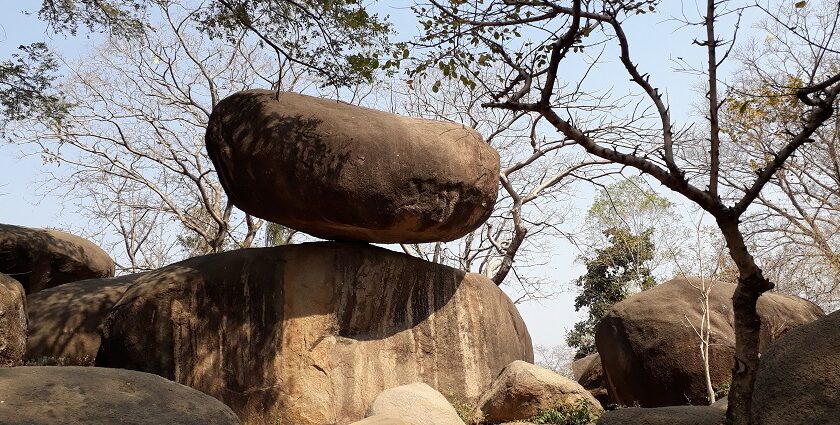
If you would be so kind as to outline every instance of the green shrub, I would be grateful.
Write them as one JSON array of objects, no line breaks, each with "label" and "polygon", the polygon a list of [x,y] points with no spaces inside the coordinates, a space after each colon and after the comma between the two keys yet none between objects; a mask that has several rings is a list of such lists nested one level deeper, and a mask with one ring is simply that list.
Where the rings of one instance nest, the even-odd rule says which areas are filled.
[{"label": "green shrub", "polygon": [[726,383],[722,384],[715,392],[715,398],[718,399],[728,396],[728,394],[730,390],[730,383]]},{"label": "green shrub", "polygon": [[553,409],[540,411],[537,415],[527,420],[534,424],[579,425],[588,425],[593,423],[598,419],[598,415],[594,414],[590,412],[588,403],[584,400],[578,400],[572,407],[560,407]]}]

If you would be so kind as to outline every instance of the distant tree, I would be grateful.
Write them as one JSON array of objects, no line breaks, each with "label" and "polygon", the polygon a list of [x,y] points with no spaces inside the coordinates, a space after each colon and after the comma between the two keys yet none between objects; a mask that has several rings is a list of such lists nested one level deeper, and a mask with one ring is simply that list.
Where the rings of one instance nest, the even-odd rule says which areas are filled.
[{"label": "distant tree", "polygon": [[653,259],[654,246],[651,240],[652,229],[648,229],[637,235],[633,234],[626,228],[618,227],[604,231],[609,243],[606,247],[595,250],[594,255],[584,259],[587,272],[573,282],[581,289],[575,300],[575,311],[585,308],[589,311],[586,319],[576,323],[567,336],[567,343],[578,350],[574,358],[580,358],[596,352],[594,336],[597,324],[614,304],[626,298],[629,294],[655,286],[655,280],[647,264]]}]

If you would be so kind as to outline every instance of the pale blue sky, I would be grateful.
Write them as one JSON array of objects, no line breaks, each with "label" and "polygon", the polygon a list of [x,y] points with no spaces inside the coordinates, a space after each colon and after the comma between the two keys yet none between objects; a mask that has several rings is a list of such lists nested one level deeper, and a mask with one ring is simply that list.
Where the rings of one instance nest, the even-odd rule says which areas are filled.
[{"label": "pale blue sky", "polygon": [[[680,28],[679,24],[668,19],[674,16],[681,16],[681,2],[667,1],[657,14],[641,16],[631,20],[626,29],[632,44],[631,52],[636,62],[641,64],[642,70],[651,74],[651,81],[667,93],[675,120],[687,120],[693,103],[698,101],[699,95],[692,89],[698,85],[696,77],[675,71],[671,58],[681,57],[698,66],[702,65],[704,49],[691,45],[692,38],[703,36],[701,28]],[[0,145],[0,222],[37,227],[60,227],[76,223],[80,219],[72,214],[72,204],[63,209],[61,199],[56,197],[42,198],[36,194],[39,177],[47,170],[56,171],[55,166],[42,164],[38,155],[22,157],[19,149],[11,145]],[[77,55],[92,46],[98,36],[85,34],[75,37],[48,34],[45,24],[34,17],[22,14],[23,10],[36,11],[41,1],[31,0],[0,0],[0,58],[7,58],[18,45],[44,40],[68,57]],[[527,324],[535,344],[548,345],[564,344],[566,330],[582,315],[574,312],[573,303],[574,293],[567,291],[554,299],[521,303],[519,309]],[[579,252],[565,240],[557,240],[550,254],[550,263],[539,272],[562,287],[568,288],[568,283],[583,272],[583,267],[574,262]],[[410,3],[403,1],[380,1],[376,8],[392,16],[400,38],[410,37],[418,31],[418,25],[405,5]],[[592,199],[593,189],[584,189],[578,194],[573,206],[580,215],[584,214]],[[627,79],[626,75],[616,71],[614,76],[608,73],[595,76],[606,87],[620,87]],[[748,19],[742,26],[743,36],[749,36],[752,31]],[[692,6],[684,8],[693,20],[700,16]],[[682,3],[694,5],[690,0]],[[678,199],[668,195],[674,202]]]}]

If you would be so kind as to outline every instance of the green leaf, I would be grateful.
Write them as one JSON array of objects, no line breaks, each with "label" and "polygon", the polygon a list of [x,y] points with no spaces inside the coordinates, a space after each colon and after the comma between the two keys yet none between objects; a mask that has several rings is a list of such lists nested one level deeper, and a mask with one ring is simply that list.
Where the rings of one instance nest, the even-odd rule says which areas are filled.
[{"label": "green leaf", "polygon": [[807,2],[803,0],[795,3],[794,7],[796,8],[800,8],[800,9],[805,7],[807,3]]}]

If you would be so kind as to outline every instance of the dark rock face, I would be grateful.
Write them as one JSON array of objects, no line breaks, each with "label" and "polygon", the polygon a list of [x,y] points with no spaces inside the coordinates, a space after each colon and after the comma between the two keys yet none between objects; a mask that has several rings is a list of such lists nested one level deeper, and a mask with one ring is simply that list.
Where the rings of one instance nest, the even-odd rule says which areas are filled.
[{"label": "dark rock face", "polygon": [[840,310],[815,321],[792,330],[769,346],[760,359],[753,395],[752,408],[752,423],[756,425],[793,425],[834,424],[840,422]]},{"label": "dark rock face", "polygon": [[115,264],[108,254],[90,241],[61,231],[29,228],[4,224],[0,224],[0,272],[10,275],[22,284],[27,294],[34,293],[44,289],[75,281],[94,278],[105,278],[114,276]]},{"label": "dark rock face", "polygon": [[15,366],[22,360],[27,341],[27,322],[24,290],[20,283],[4,274],[0,273],[0,367]]},{"label": "dark rock face", "polygon": [[492,210],[498,192],[499,156],[475,131],[453,123],[412,118],[293,93],[282,93],[278,101],[273,91],[251,90],[237,93],[221,101],[211,113],[206,136],[207,149],[228,196],[243,211],[325,239],[350,240],[384,243],[407,243],[454,240],[470,232],[486,220]]},{"label": "dark rock face", "polygon": [[572,363],[572,369],[574,376],[578,383],[586,389],[604,406],[610,403],[608,394],[605,386],[603,370],[599,353],[595,353],[579,359]]},{"label": "dark rock face", "polygon": [[247,249],[193,258],[137,277],[106,319],[97,365],[148,371],[205,392],[227,403],[245,423],[344,424],[363,418],[367,408],[381,390],[414,382],[426,382],[443,393],[455,393],[473,403],[503,367],[515,359],[533,360],[530,337],[513,303],[489,279],[365,244],[339,243],[313,243],[272,248]]},{"label": "dark rock face", "polygon": [[[706,388],[703,365],[699,350],[699,340],[688,321],[697,326],[701,321],[701,302],[697,291],[684,279],[674,279],[617,303],[597,326],[596,343],[604,371],[607,388],[612,402],[628,406],[638,403],[641,407],[651,407],[706,403]],[[731,298],[736,285],[717,281],[711,291],[710,302],[712,337],[710,355],[710,371],[714,389],[730,381],[735,341]],[[804,299],[773,293],[766,293],[759,300],[757,308],[761,319],[761,347],[765,346],[791,329],[824,316],[820,308]],[[691,279],[692,283],[699,284],[699,280]]]},{"label": "dark rock face", "polygon": [[709,406],[673,406],[671,407],[649,408],[624,408],[606,412],[601,417],[597,423],[599,425],[725,425],[725,411]]},{"label": "dark rock face", "polygon": [[26,351],[26,359],[36,361],[40,364],[81,365],[92,365],[100,345],[100,336],[102,324],[107,314],[129,286],[140,275],[130,275],[115,278],[86,280],[69,283],[35,293],[27,297],[29,325],[29,334]]},{"label": "dark rock face", "polygon": [[205,394],[154,375],[126,370],[71,366],[63,367],[39,367],[0,368],[0,385],[3,402],[0,406],[0,423],[7,425],[45,425],[68,424],[103,425],[144,425],[161,424],[184,425],[239,425],[240,421],[227,406]]}]

